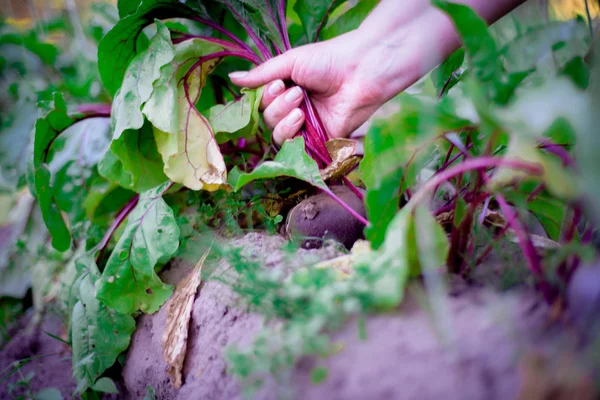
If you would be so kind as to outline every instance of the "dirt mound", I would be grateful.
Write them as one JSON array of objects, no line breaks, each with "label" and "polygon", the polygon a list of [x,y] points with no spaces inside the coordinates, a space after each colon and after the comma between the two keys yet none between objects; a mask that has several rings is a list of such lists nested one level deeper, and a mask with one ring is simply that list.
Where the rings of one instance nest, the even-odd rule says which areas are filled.
[{"label": "dirt mound", "polygon": [[[255,398],[268,400],[287,395],[303,399],[436,399],[510,399],[516,397],[520,385],[517,365],[526,349],[543,339],[547,309],[535,295],[526,289],[518,289],[504,294],[486,287],[470,287],[457,280],[452,286],[452,294],[445,302],[447,319],[434,318],[421,301],[425,295],[419,285],[413,285],[410,294],[398,313],[372,316],[367,319],[367,336],[364,341],[359,338],[357,322],[351,321],[331,338],[342,345],[342,351],[327,359],[305,358],[292,371],[288,382],[268,382]],[[184,368],[184,384],[178,392],[173,389],[166,372],[166,365],[162,358],[161,341],[165,321],[164,308],[156,314],[140,317],[126,361],[123,375],[126,388],[134,399],[142,399],[148,385],[153,387],[158,399],[242,399],[239,384],[228,375],[222,349],[233,343],[241,347],[249,344],[263,324],[262,316],[248,312],[227,286],[215,281],[203,283],[194,305],[190,331],[190,341]],[[281,254],[282,238],[250,234],[238,242],[249,251],[268,257],[273,268],[286,259]],[[175,263],[163,278],[170,283],[176,283],[192,266]],[[316,366],[327,367],[328,377],[319,386],[311,383],[311,369]],[[331,258],[331,254],[315,253],[321,258]],[[299,258],[308,255],[301,250]]]}]

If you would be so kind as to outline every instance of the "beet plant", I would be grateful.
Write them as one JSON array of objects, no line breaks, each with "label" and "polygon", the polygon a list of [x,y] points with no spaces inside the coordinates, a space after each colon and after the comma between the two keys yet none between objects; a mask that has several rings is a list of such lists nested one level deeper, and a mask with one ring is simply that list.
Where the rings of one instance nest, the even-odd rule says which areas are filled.
[{"label": "beet plant", "polygon": [[[230,371],[255,387],[265,374],[278,374],[304,354],[329,355],[334,350],[325,333],[342,325],[350,316],[395,309],[401,303],[408,280],[434,275],[442,266],[467,278],[501,240],[517,243],[539,291],[550,304],[561,302],[569,278],[590,250],[595,203],[589,159],[592,103],[590,83],[591,38],[585,21],[552,22],[517,30],[508,41],[497,39],[477,15],[466,6],[435,0],[433,4],[452,18],[464,46],[433,71],[421,94],[402,94],[392,101],[399,109],[389,117],[374,119],[364,142],[364,156],[358,168],[354,142],[342,139],[330,140],[308,92],[303,92],[306,121],[300,135],[277,149],[258,112],[263,88],[238,90],[229,83],[228,72],[252,68],[296,46],[332,37],[356,28],[377,2],[366,0],[354,3],[337,0],[216,0],[210,1],[118,0],[119,19],[99,42],[97,65],[104,89],[100,95],[84,99],[59,93],[41,99],[41,115],[35,122],[26,182],[37,201],[54,249],[53,257],[67,266],[61,275],[73,356],[73,370],[79,394],[102,390],[99,380],[128,346],[138,314],[157,312],[170,297],[187,298],[159,278],[159,270],[174,257],[184,257],[191,229],[217,228],[211,236],[224,235],[228,224],[247,227],[276,225],[296,193],[323,193],[339,204],[342,216],[350,215],[365,225],[365,239],[344,258],[351,272],[342,279],[333,268],[307,268],[294,272],[285,280],[240,253],[212,242],[208,248],[229,261],[235,273],[228,283],[254,306],[283,323],[278,329],[267,329],[249,350],[229,349]],[[333,185],[345,185],[366,205],[367,219],[336,195]],[[526,222],[532,218],[540,222],[544,233],[532,234]]]}]

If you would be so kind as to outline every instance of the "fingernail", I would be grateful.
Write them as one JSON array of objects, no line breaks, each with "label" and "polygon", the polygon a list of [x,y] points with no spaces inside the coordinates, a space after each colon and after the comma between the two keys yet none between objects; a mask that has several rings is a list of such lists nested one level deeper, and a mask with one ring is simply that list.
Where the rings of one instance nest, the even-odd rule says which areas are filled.
[{"label": "fingernail", "polygon": [[248,72],[246,71],[237,71],[229,74],[229,77],[232,78],[237,79],[246,77],[248,74]]},{"label": "fingernail", "polygon": [[301,121],[303,117],[303,112],[299,109],[294,109],[289,115],[286,119],[286,123],[291,126],[295,125]]},{"label": "fingernail", "polygon": [[286,102],[294,102],[298,100],[302,95],[302,91],[299,86],[298,88],[297,86],[292,89],[286,93],[285,98]]},{"label": "fingernail", "polygon": [[272,82],[268,89],[269,94],[273,96],[276,96],[280,94],[285,88],[285,84],[280,80],[279,80]]}]

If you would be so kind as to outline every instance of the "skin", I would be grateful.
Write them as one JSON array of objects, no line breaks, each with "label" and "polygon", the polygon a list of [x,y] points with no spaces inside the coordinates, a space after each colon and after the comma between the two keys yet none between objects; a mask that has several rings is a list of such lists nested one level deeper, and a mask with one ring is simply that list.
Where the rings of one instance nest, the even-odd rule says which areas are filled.
[{"label": "skin", "polygon": [[[254,88],[267,84],[261,103],[265,124],[273,130],[273,139],[279,144],[295,136],[302,127],[305,117],[299,107],[302,101],[300,86],[308,91],[330,137],[335,138],[346,137],[365,122],[379,107],[414,83],[459,48],[460,42],[449,18],[430,4],[430,0],[382,0],[379,4],[358,28],[334,39],[298,47],[268,61],[249,72],[241,71],[229,74],[233,83],[240,86]],[[523,0],[459,0],[458,3],[469,5],[490,24],[494,22],[525,1]],[[286,89],[284,81],[291,81],[296,85]]]}]

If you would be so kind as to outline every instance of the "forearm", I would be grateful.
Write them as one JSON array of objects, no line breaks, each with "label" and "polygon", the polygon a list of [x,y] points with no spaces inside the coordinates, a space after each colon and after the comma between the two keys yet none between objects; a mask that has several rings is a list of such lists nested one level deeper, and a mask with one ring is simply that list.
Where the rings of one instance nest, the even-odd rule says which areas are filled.
[{"label": "forearm", "polygon": [[[358,37],[362,38],[367,61],[377,64],[373,71],[375,77],[381,81],[384,100],[390,99],[439,64],[461,45],[453,25],[448,16],[432,5],[429,0],[383,0],[361,25],[357,31]],[[526,0],[455,0],[454,2],[468,5],[490,24],[496,21]]]}]

